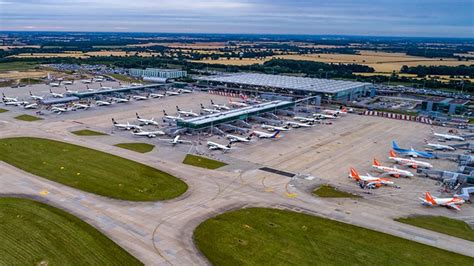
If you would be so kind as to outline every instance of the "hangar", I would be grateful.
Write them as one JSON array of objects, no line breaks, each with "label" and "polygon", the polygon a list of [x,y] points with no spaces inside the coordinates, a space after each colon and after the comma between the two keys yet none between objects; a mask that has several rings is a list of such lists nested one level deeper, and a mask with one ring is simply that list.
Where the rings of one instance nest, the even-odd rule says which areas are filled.
[{"label": "hangar", "polygon": [[219,89],[235,91],[238,93],[246,92],[265,92],[269,91],[281,94],[290,95],[298,98],[312,96],[320,96],[325,99],[342,102],[352,101],[369,93],[372,87],[372,83],[366,83],[340,80],[322,79],[311,78],[280,75],[275,75],[252,73],[236,73],[232,74],[227,74],[212,76],[204,76],[196,78],[201,82],[211,86],[215,86]]}]

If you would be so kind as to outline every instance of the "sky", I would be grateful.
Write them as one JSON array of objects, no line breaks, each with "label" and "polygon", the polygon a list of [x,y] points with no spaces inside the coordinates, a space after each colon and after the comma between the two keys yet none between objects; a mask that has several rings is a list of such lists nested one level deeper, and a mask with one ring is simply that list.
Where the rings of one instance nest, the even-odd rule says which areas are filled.
[{"label": "sky", "polygon": [[474,37],[474,0],[335,0],[329,1],[305,0],[93,0],[0,0],[0,31],[75,31],[146,32],[211,33],[288,34],[397,36],[432,37]]}]

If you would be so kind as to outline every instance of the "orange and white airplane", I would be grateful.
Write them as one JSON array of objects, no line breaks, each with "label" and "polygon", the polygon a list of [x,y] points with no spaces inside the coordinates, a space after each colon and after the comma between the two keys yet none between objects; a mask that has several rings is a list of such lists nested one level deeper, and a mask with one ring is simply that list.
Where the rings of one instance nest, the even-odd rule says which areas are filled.
[{"label": "orange and white airplane", "polygon": [[370,189],[377,188],[383,185],[388,186],[393,186],[397,188],[399,188],[394,182],[386,178],[384,178],[374,177],[368,174],[366,175],[368,176],[360,176],[354,168],[351,168],[350,171],[349,177],[354,179],[359,182],[359,183],[361,187],[362,188],[366,187]]},{"label": "orange and white airplane", "polygon": [[347,109],[344,107],[342,107],[338,110],[327,109],[323,110],[323,113],[331,115],[336,116],[347,114]]},{"label": "orange and white airplane", "polygon": [[425,192],[425,198],[419,198],[422,202],[423,205],[428,206],[442,206],[450,208],[452,208],[459,211],[460,209],[459,205],[460,205],[466,202],[461,198],[457,197],[445,198],[439,198],[432,196],[429,192]]},{"label": "orange and white airplane", "polygon": [[377,159],[374,159],[372,167],[373,168],[378,171],[383,173],[385,175],[390,175],[398,178],[401,176],[409,177],[413,177],[414,175],[410,171],[399,169],[396,166],[392,167],[383,166],[379,163]]},{"label": "orange and white airplane", "polygon": [[402,165],[408,166],[414,169],[416,169],[420,167],[425,168],[431,168],[433,167],[430,163],[422,161],[419,161],[415,160],[412,158],[407,159],[407,158],[398,157],[396,153],[392,150],[391,149],[389,158],[388,159]]}]

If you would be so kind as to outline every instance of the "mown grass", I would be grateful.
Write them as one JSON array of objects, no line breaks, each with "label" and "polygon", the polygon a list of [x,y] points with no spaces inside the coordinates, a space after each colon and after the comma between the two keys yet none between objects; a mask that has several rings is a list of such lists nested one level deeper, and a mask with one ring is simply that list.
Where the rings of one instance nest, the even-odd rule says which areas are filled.
[{"label": "mown grass", "polygon": [[90,130],[86,129],[85,130],[81,130],[70,132],[73,134],[80,136],[104,136],[108,135],[108,134],[100,132]]},{"label": "mown grass", "polygon": [[474,229],[468,224],[462,221],[441,216],[430,216],[414,216],[403,218],[399,218],[395,219],[395,221],[415,226],[437,232],[471,241],[474,241]]},{"label": "mown grass", "polygon": [[15,71],[28,70],[33,69],[38,66],[38,64],[33,62],[29,62],[19,61],[17,62],[10,62],[0,63],[0,71]]},{"label": "mown grass", "polygon": [[24,114],[22,115],[16,116],[15,119],[22,121],[31,122],[43,120],[42,118],[34,116]]},{"label": "mown grass", "polygon": [[142,265],[142,263],[93,227],[76,217],[66,212],[42,203],[27,199],[9,198],[0,198],[0,264],[5,265],[75,265],[79,264],[86,265]]},{"label": "mown grass", "polygon": [[209,169],[217,169],[221,167],[225,166],[228,164],[222,162],[194,155],[188,154],[185,158],[182,163],[198,167]]},{"label": "mown grass", "polygon": [[316,196],[320,197],[333,198],[355,198],[360,196],[358,196],[353,194],[338,190],[332,186],[325,184],[327,185],[322,185],[314,189],[312,193]]},{"label": "mown grass", "polygon": [[149,152],[153,150],[155,146],[150,144],[144,143],[122,143],[114,145],[114,146],[133,151],[141,153],[145,153]]},{"label": "mown grass", "polygon": [[194,233],[194,239],[197,246],[213,265],[473,265],[474,258],[469,257],[379,232],[332,220],[300,213],[282,210],[259,208],[250,208],[228,212],[207,220],[198,226]]},{"label": "mown grass", "polygon": [[162,200],[174,198],[184,193],[187,189],[186,183],[169,174],[148,166],[118,156],[79,146],[47,139],[21,137],[15,138],[0,139],[0,160],[33,174],[82,190],[104,196],[118,199],[134,201],[149,201]]},{"label": "mown grass", "polygon": [[9,111],[8,110],[0,108],[0,113],[4,113]]}]

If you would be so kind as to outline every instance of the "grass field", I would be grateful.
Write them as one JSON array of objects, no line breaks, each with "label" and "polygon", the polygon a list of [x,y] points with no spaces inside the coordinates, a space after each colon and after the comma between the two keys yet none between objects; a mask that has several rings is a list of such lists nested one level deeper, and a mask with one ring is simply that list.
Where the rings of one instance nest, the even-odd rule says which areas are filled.
[{"label": "grass field", "polygon": [[9,111],[8,110],[0,108],[0,113],[4,113]]},{"label": "grass field", "polygon": [[471,241],[474,241],[474,229],[466,223],[462,221],[441,216],[414,216],[410,217],[404,218],[399,218],[395,219],[395,221],[408,224],[430,230],[449,235]]},{"label": "grass field", "polygon": [[153,150],[155,146],[150,144],[144,143],[122,143],[114,145],[115,146],[137,152],[141,153],[145,153],[149,152]]},{"label": "grass field", "polygon": [[15,117],[15,119],[22,121],[31,122],[42,120],[43,120],[42,118],[34,116],[23,114],[25,115],[20,115]]},{"label": "grass field", "polygon": [[317,187],[312,193],[318,197],[335,198],[351,198],[358,197],[358,196],[353,194],[341,191],[329,185],[324,185]]},{"label": "grass field", "polygon": [[85,130],[81,130],[70,132],[73,134],[80,136],[104,136],[108,135],[108,134],[100,132],[90,130],[86,129]]},{"label": "grass field", "polygon": [[73,215],[51,206],[28,199],[6,198],[0,198],[0,265],[7,265],[134,265],[142,265],[142,263],[93,227]]},{"label": "grass field", "polygon": [[257,208],[250,208],[229,212],[210,219],[199,225],[194,233],[194,239],[197,246],[210,261],[213,265],[473,265],[474,259],[469,257],[375,231],[319,217],[294,212],[271,209]]},{"label": "grass field", "polygon": [[0,139],[0,160],[31,173],[78,189],[108,197],[119,199],[135,201],[150,201],[171,199],[183,194],[187,189],[187,185],[182,181],[166,173],[145,165],[123,158],[95,150],[79,146],[46,139],[23,137],[25,138],[14,138]]},{"label": "grass field", "polygon": [[6,63],[0,63],[0,71],[19,71],[33,69],[39,65],[37,63],[27,62],[8,62]]},{"label": "grass field", "polygon": [[194,155],[188,154],[185,158],[182,163],[198,167],[209,169],[217,169],[221,167],[225,166],[228,164],[222,162]]}]

